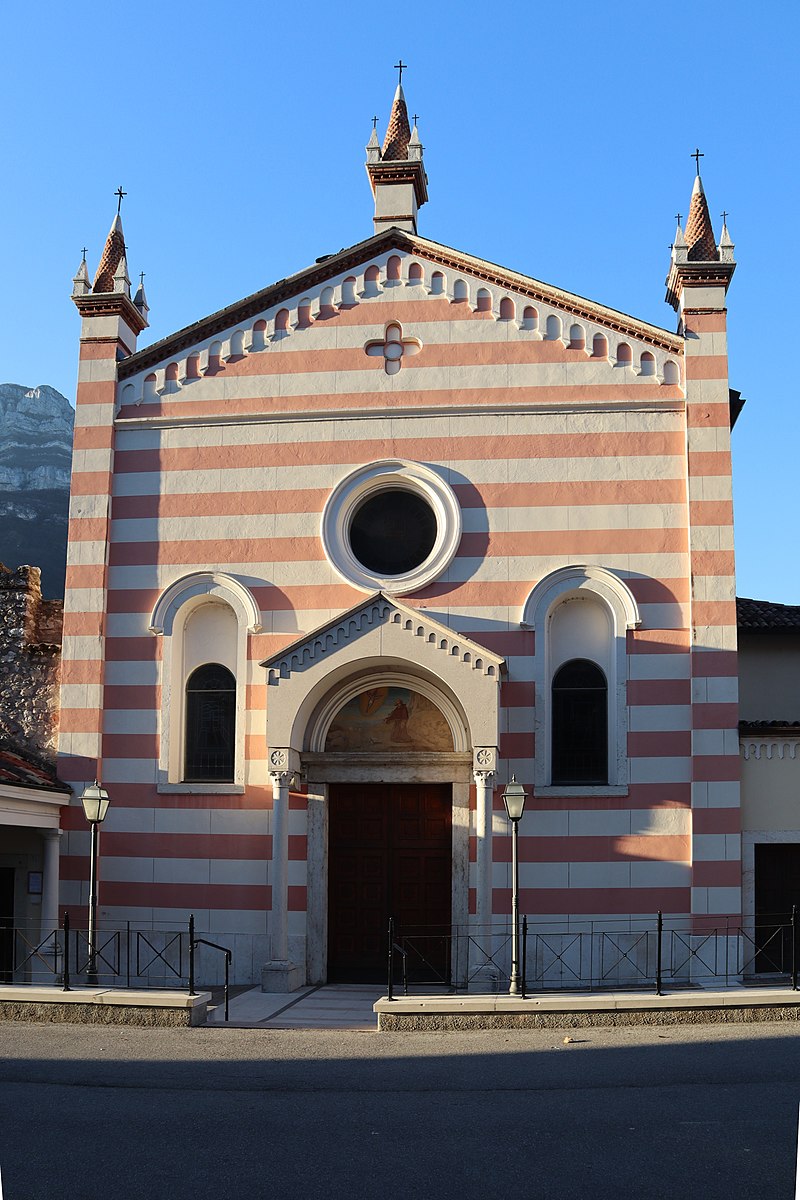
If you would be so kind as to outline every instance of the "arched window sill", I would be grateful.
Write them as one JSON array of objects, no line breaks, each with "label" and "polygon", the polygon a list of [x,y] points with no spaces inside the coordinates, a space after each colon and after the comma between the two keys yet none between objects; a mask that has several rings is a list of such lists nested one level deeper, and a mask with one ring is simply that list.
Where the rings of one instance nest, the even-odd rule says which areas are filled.
[{"label": "arched window sill", "polygon": [[628,796],[630,787],[626,785],[576,785],[570,786],[558,785],[534,786],[534,797],[579,797]]},{"label": "arched window sill", "polygon": [[158,783],[157,788],[157,793],[211,794],[242,794],[246,791],[244,785],[230,782],[224,783],[176,782],[178,783]]}]

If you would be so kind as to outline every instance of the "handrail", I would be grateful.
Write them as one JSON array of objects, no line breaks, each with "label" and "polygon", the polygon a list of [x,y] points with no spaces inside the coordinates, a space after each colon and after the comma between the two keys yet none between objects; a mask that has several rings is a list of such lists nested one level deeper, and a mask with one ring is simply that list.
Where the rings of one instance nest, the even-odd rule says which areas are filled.
[{"label": "handrail", "polygon": [[402,958],[404,995],[408,996],[408,984],[407,965],[408,951],[394,940],[394,917],[389,917],[389,926],[388,970],[387,991],[387,1000],[394,1001],[393,974],[394,953],[399,953]]},{"label": "handrail", "polygon": [[229,972],[232,959],[232,951],[228,948],[203,938],[194,937],[194,914],[189,917],[189,992],[190,996],[196,995],[195,986],[195,947],[201,944],[219,951],[225,955],[224,1011],[224,1018],[227,1023],[229,1019]]}]

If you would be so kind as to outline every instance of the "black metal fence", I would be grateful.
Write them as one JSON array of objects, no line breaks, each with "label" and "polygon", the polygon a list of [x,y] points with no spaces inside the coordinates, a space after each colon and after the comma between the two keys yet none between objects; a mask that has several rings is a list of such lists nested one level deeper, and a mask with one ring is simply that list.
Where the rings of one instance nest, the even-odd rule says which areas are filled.
[{"label": "black metal fence", "polygon": [[4,922],[0,942],[0,983],[51,985],[68,991],[77,986],[90,986],[164,990],[186,990],[195,995],[198,947],[204,946],[224,955],[225,1004],[227,1012],[231,950],[196,934],[193,915],[183,928],[138,927],[129,922],[119,928],[99,927],[92,948],[87,927],[75,926],[66,911],[59,927],[42,932],[38,924],[21,925]]},{"label": "black metal fence", "polygon": [[[568,926],[522,917],[520,931],[520,965],[523,995],[550,991],[653,990],[659,996],[665,988],[729,986],[743,981],[785,984],[797,991],[800,966],[800,918],[795,906],[790,914],[757,917],[753,922],[697,916],[690,919],[664,918],[660,911],[649,918],[627,918],[614,922],[577,921]],[[409,987],[431,986],[475,992],[508,989],[510,976],[512,932],[510,923],[476,926],[398,928],[390,918],[388,949],[388,994],[391,999],[399,983],[407,994]]]}]

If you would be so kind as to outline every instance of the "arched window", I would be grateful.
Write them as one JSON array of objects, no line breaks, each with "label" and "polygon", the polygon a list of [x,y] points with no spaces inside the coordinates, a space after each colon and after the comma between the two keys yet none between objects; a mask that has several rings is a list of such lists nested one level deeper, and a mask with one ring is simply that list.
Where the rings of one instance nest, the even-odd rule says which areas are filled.
[{"label": "arched window", "polygon": [[585,331],[580,324],[575,323],[570,326],[570,333],[569,348],[582,350],[585,349],[586,341]]},{"label": "arched window", "polygon": [[195,669],[186,682],[185,751],[184,779],[188,782],[232,782],[234,778],[236,706],[236,681],[231,671],[219,663],[207,663]]},{"label": "arched window", "polygon": [[286,308],[279,310],[275,317],[275,332],[278,336],[288,332],[289,328],[289,312]]},{"label": "arched window", "polygon": [[617,346],[617,365],[629,368],[632,364],[632,350],[629,344],[622,342]]},{"label": "arched window", "polygon": [[165,391],[170,394],[178,393],[178,381],[179,371],[177,362],[173,362],[167,365],[165,372]]},{"label": "arched window", "polygon": [[556,314],[552,314],[547,317],[546,324],[546,338],[553,341],[561,339],[562,335],[562,323],[560,318]]},{"label": "arched window", "polygon": [[665,385],[676,385],[680,383],[680,372],[676,363],[671,360],[667,360],[664,365],[664,370],[663,377]]},{"label": "arched window", "polygon": [[200,378],[200,356],[196,352],[188,356],[186,363],[186,380]]},{"label": "arched window", "polygon": [[424,276],[423,266],[419,263],[413,262],[409,265],[408,278],[409,285],[418,285],[422,284]]},{"label": "arched window", "polygon": [[654,356],[650,351],[646,351],[641,354],[640,361],[640,374],[643,376],[654,376],[656,373],[656,361]]},{"label": "arched window", "polygon": [[460,279],[455,281],[453,289],[453,302],[459,303],[467,301],[469,297],[469,290],[466,281]]},{"label": "arched window", "polygon": [[367,267],[364,277],[364,296],[377,296],[379,293],[379,287],[380,271],[377,265],[374,264]]},{"label": "arched window", "polygon": [[335,315],[334,292],[333,287],[329,286],[323,289],[320,296],[319,307],[319,314],[322,319]]},{"label": "arched window", "polygon": [[515,305],[513,300],[509,297],[503,297],[500,302],[499,314],[500,320],[513,320],[515,317]]},{"label": "arched window", "polygon": [[606,336],[600,333],[596,333],[593,338],[592,351],[592,357],[600,359],[604,359],[608,357],[608,342]]},{"label": "arched window", "polygon": [[525,306],[523,313],[522,328],[530,330],[538,330],[538,312],[534,306]]},{"label": "arched window", "polygon": [[477,297],[476,311],[481,312],[492,312],[492,297],[488,289],[482,288],[478,288]]},{"label": "arched window", "polygon": [[297,326],[302,329],[308,328],[311,324],[311,300],[308,298],[303,298],[298,302],[297,317]]},{"label": "arched window", "polygon": [[602,785],[608,783],[608,686],[604,673],[595,663],[582,659],[574,659],[563,664],[554,674],[552,686],[552,785]]},{"label": "arched window", "polygon": [[248,635],[261,629],[260,611],[250,591],[237,580],[220,572],[192,572],[175,581],[161,594],[151,614],[150,631],[163,640],[161,650],[161,731],[157,783],[159,792],[242,792],[245,781],[245,700],[248,677]]},{"label": "arched window", "polygon": [[342,307],[349,307],[356,304],[356,279],[353,275],[343,281],[341,287],[341,303]]},{"label": "arched window", "polygon": [[388,259],[386,271],[386,276],[388,281],[395,282],[400,280],[401,270],[401,260],[399,256],[393,255]]},{"label": "arched window", "polygon": [[254,323],[252,333],[251,348],[254,352],[266,349],[266,336],[267,324],[265,320],[261,319]]},{"label": "arched window", "polygon": [[431,276],[431,294],[436,295],[442,295],[445,290],[445,277],[443,273],[439,271],[435,271]]},{"label": "arched window", "polygon": [[529,596],[523,610],[522,625],[535,631],[534,675],[536,700],[534,781],[537,792],[547,788],[606,789],[615,794],[625,794],[629,782],[627,685],[629,670],[627,631],[638,627],[641,620],[635,598],[625,582],[613,572],[598,566],[579,565],[562,567],[541,579]]},{"label": "arched window", "polygon": [[206,369],[206,375],[212,375],[218,373],[221,369],[222,344],[218,341],[214,341],[209,348],[208,357],[208,365]]}]

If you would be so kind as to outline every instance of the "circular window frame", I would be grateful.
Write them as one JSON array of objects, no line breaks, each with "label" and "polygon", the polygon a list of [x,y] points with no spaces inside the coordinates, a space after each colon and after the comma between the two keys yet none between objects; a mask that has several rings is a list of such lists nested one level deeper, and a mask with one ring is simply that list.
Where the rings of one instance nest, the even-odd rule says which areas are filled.
[{"label": "circular window frame", "polygon": [[[445,571],[456,554],[462,535],[462,515],[456,496],[447,483],[433,469],[405,460],[388,459],[375,462],[351,472],[334,488],[325,504],[321,521],[321,538],[327,559],[342,579],[367,592],[382,591],[391,595],[409,594],[428,585]],[[350,524],[357,510],[367,498],[382,490],[409,491],[424,499],[435,515],[437,530],[433,548],[423,562],[409,571],[396,575],[381,575],[370,571],[359,562],[352,550],[349,536]]]}]

